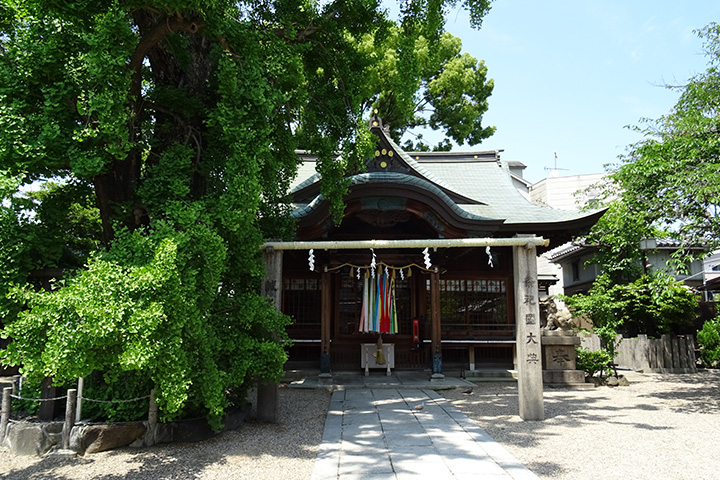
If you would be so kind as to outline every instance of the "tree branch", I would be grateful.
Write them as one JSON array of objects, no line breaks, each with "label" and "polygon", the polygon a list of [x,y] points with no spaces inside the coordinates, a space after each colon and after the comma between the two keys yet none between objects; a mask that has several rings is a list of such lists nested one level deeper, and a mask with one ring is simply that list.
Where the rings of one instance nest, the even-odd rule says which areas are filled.
[{"label": "tree branch", "polygon": [[133,74],[130,93],[135,106],[134,111],[138,111],[139,100],[141,96],[142,73],[142,65],[149,51],[169,34],[175,32],[182,32],[194,34],[201,30],[205,25],[205,21],[199,18],[189,20],[185,20],[179,12],[174,16],[166,16],[147,34],[142,37],[131,58],[129,63],[129,67]]}]

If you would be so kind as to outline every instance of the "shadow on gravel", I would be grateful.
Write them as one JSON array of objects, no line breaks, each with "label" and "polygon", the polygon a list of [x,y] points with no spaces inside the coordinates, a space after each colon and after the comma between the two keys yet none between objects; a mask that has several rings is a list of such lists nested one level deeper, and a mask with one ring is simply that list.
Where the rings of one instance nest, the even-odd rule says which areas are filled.
[{"label": "shadow on gravel", "polygon": [[672,401],[673,405],[670,409],[677,413],[704,414],[716,414],[720,408],[720,370],[703,370],[696,374],[662,375],[657,378],[658,390],[641,396],[650,400],[655,399],[666,401]]},{"label": "shadow on gravel", "polygon": [[[651,386],[649,392],[637,393],[630,405],[624,402],[622,407],[612,401],[618,395],[633,395],[632,382],[630,387],[602,387],[586,390],[544,389],[545,421],[533,422],[523,422],[518,416],[518,392],[517,383],[478,384],[470,396],[456,390],[440,392],[471,418],[492,437],[500,442],[508,442],[520,447],[534,447],[539,445],[543,437],[557,435],[551,432],[553,424],[561,423],[572,428],[580,428],[595,424],[616,424],[629,425],[622,418],[637,410],[650,412],[668,409],[676,413],[717,413],[720,408],[720,372],[701,372],[697,374],[679,374],[638,376],[638,381]],[[649,430],[668,430],[672,427],[632,422],[634,428]]]},{"label": "shadow on gravel", "polygon": [[[112,457],[124,456],[124,461],[119,462],[136,464],[131,467],[124,466],[123,473],[116,473],[110,472],[93,475],[92,479],[105,480],[125,480],[145,478],[160,478],[164,479],[197,478],[192,472],[201,472],[206,465],[197,463],[192,469],[178,469],[178,463],[187,463],[188,459],[182,459],[177,455],[165,451],[161,447],[153,450],[152,456],[148,456],[148,451],[142,452],[142,458],[127,458],[123,448],[103,455],[103,461],[111,462],[117,465]],[[77,472],[82,476],[82,470],[93,465],[99,458],[91,456],[64,459],[48,456],[26,468],[11,470],[1,477],[16,480],[50,478],[54,480],[72,480],[78,478]],[[140,451],[135,451],[133,455],[139,455]],[[90,478],[85,475],[81,478]]]},{"label": "shadow on gravel", "polygon": [[[243,478],[232,471],[243,467],[237,465],[239,457],[255,459],[262,456],[277,458],[301,458],[314,459],[322,436],[322,428],[329,401],[329,393],[321,401],[309,391],[294,391],[291,398],[285,398],[285,391],[281,389],[279,423],[271,424],[248,421],[235,431],[224,432],[203,442],[163,444],[141,449],[124,448],[75,458],[45,457],[36,461],[24,468],[18,468],[0,473],[0,479],[24,480],[39,479],[70,480],[90,478],[94,480],[184,479],[219,478]],[[301,409],[298,402],[313,400],[319,404],[312,409]],[[291,448],[281,439],[287,436],[297,439]],[[262,479],[262,472],[252,477]],[[318,425],[310,429],[309,424]]]}]

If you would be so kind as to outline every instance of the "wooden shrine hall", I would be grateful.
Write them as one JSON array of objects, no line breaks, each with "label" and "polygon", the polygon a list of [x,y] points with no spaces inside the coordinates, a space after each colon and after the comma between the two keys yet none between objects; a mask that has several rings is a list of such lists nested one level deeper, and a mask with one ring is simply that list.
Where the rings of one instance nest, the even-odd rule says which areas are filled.
[{"label": "wooden shrine hall", "polygon": [[532,204],[516,187],[507,162],[501,161],[497,151],[463,153],[447,152],[406,153],[393,142],[379,118],[373,117],[369,126],[378,139],[374,156],[366,161],[366,171],[351,176],[343,220],[338,226],[332,219],[328,203],[320,194],[320,179],[313,156],[300,151],[302,164],[292,190],[298,227],[295,242],[266,242],[264,251],[268,270],[268,292],[282,311],[294,319],[287,331],[293,340],[288,365],[320,367],[321,372],[375,368],[431,369],[434,375],[442,375],[443,367],[468,368],[498,367],[511,368],[521,362],[537,363],[538,355],[523,348],[533,346],[534,330],[539,328],[536,256],[589,229],[604,212],[561,211]]}]

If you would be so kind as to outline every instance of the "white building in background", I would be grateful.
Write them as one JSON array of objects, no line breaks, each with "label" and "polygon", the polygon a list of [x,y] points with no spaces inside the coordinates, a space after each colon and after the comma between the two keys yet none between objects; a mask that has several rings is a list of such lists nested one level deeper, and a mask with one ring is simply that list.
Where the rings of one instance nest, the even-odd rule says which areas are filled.
[{"label": "white building in background", "polygon": [[605,182],[606,173],[601,173],[565,176],[558,176],[554,170],[549,177],[538,182],[531,186],[529,192],[531,201],[536,204],[563,210],[577,210],[585,206],[587,202],[598,198],[601,189],[598,186]]},{"label": "white building in background", "polygon": [[715,279],[720,278],[720,250],[714,252],[711,255],[704,259],[704,274],[706,283],[710,281]]},{"label": "white building in background", "polygon": [[[536,204],[562,210],[576,210],[582,208],[587,202],[598,198],[600,191],[599,185],[604,182],[606,173],[563,176],[558,176],[558,171],[554,170],[548,178],[542,180],[531,186],[529,190],[530,200]],[[585,268],[585,262],[592,256],[592,252],[583,252],[581,248],[567,244],[553,251],[548,252],[538,258],[538,275],[548,279],[553,277],[558,279],[557,283],[549,287],[548,294],[553,295],[572,292],[565,291],[565,285],[582,284],[591,284],[598,273],[592,266]],[[573,258],[570,263],[571,267],[564,270],[560,265],[550,262],[549,258],[556,250],[561,250]]]}]

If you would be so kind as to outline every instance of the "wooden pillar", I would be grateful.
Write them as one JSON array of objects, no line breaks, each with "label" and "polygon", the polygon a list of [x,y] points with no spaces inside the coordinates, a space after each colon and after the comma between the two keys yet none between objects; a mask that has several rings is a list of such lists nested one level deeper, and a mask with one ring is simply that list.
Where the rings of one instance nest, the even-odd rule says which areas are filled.
[{"label": "wooden pillar", "polygon": [[328,272],[323,272],[321,276],[321,359],[320,364],[321,376],[326,377],[331,376],[330,348],[331,336],[332,295],[331,284],[331,274]]},{"label": "wooden pillar", "polygon": [[444,378],[442,370],[441,324],[440,293],[439,273],[435,271],[430,273],[430,294],[431,334],[431,347],[432,369],[432,379],[440,379]]},{"label": "wooden pillar", "polygon": [[[49,422],[55,418],[56,400],[46,401],[40,402],[40,405],[38,415],[39,420]],[[52,385],[52,378],[46,377],[42,380],[41,387],[41,399],[49,399],[57,397],[56,391],[57,391],[56,387]]]},{"label": "wooden pillar", "polygon": [[514,277],[516,325],[519,409],[519,415],[524,420],[544,420],[543,391],[541,338],[539,314],[536,248],[532,243],[525,246],[514,247]]},{"label": "wooden pillar", "polygon": [[[282,250],[277,250],[270,248],[266,248],[263,253],[266,269],[266,276],[262,286],[261,294],[275,307],[276,311],[280,312],[282,307],[282,286],[283,254]],[[275,382],[265,383],[261,381],[257,389],[257,396],[258,416],[259,420],[273,423],[277,421],[278,409],[279,385]]]}]

